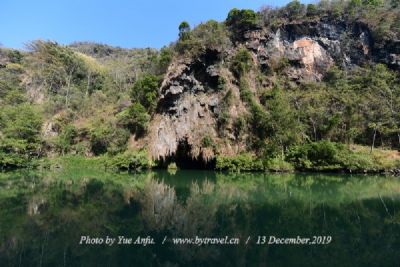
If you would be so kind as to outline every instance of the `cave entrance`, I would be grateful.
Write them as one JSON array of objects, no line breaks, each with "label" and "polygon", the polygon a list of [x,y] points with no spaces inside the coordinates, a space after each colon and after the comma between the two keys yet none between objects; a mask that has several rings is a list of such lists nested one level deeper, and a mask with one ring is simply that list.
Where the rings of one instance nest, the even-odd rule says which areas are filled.
[{"label": "cave entrance", "polygon": [[215,169],[216,161],[217,160],[213,159],[206,161],[201,154],[198,157],[194,158],[191,155],[191,145],[187,143],[187,139],[185,139],[180,141],[177,148],[176,153],[166,158],[164,165],[168,166],[168,164],[175,162],[179,169],[199,169],[203,170],[206,169],[211,170]]}]

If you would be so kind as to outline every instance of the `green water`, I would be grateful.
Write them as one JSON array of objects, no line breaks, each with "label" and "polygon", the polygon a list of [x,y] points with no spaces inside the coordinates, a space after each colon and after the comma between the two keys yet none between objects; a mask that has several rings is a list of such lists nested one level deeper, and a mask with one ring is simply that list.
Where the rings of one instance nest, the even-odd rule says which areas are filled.
[{"label": "green water", "polygon": [[[49,171],[34,172],[24,171],[0,174],[0,266],[400,266],[400,179],[395,177],[310,174],[233,174],[201,171],[153,172],[134,175],[105,173],[100,165],[76,165]],[[143,238],[150,236],[155,244],[96,245],[80,244],[82,236],[103,238],[123,236],[135,240],[139,236]],[[173,237],[196,237],[237,238],[239,245],[173,245]],[[304,245],[284,245],[268,244],[270,236],[312,238],[320,235],[324,244]],[[264,236],[267,242],[263,244]]]}]

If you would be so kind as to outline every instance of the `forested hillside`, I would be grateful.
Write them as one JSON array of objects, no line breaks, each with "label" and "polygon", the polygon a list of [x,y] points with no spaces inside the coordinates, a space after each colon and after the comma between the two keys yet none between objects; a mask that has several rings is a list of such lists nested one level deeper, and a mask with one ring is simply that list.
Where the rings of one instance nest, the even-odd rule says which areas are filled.
[{"label": "forested hillside", "polygon": [[2,47],[0,55],[0,168],[5,169],[35,166],[40,160],[70,154],[92,157],[102,155],[110,168],[127,170],[177,165],[181,168],[205,168],[237,170],[269,170],[282,171],[303,170],[368,172],[395,171],[400,167],[400,156],[397,151],[400,147],[400,9],[398,1],[322,1],[317,4],[304,5],[296,0],[278,9],[265,7],[258,11],[232,9],[224,22],[208,21],[193,28],[186,22],[180,23],[178,40],[163,49],[124,49],[101,44],[79,42],[66,46],[49,41],[33,41],[24,52]]}]

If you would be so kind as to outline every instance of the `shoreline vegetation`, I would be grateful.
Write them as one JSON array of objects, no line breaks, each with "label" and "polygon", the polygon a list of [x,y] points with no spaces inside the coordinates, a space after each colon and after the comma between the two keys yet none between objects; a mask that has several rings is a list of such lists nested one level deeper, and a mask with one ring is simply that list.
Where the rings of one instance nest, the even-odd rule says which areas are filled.
[{"label": "shoreline vegetation", "polygon": [[[243,154],[229,157],[223,156],[217,156],[215,163],[216,164],[206,170],[220,172],[254,172],[287,173],[310,173],[314,172],[327,173],[370,174],[399,175],[400,170],[400,156],[398,151],[390,150],[376,149],[371,153],[368,147],[359,146],[353,145],[349,147],[328,142],[324,142],[319,144],[310,144],[306,147],[299,147],[291,153],[289,157],[284,160],[279,158],[271,159],[262,159],[250,154]],[[59,156],[49,159],[36,160],[31,167],[41,169],[61,169],[69,165],[82,167],[82,169],[91,168],[111,173],[138,173],[153,170],[163,169],[173,173],[180,169],[179,163],[174,162],[164,163],[151,160],[145,151],[129,151],[112,157],[107,155],[95,157],[86,157],[79,155],[71,155]]]},{"label": "shoreline vegetation", "polygon": [[[400,171],[400,155],[398,151],[390,150],[376,149],[370,153],[369,147],[358,146],[354,145],[349,147],[339,144],[323,141],[319,143],[313,143],[303,146],[294,148],[286,159],[277,158],[271,159],[263,159],[247,153],[229,157],[225,156],[217,156],[215,165],[211,170],[219,171],[242,172],[303,172],[328,172],[351,173],[381,173],[398,175]],[[116,157],[106,158],[105,163],[106,169],[117,171],[139,171],[157,168],[166,169],[158,162],[150,161],[144,150],[136,154],[133,152],[125,153]],[[173,169],[179,169],[176,162],[171,162],[167,167],[168,170]]]},{"label": "shoreline vegetation", "polygon": [[[288,157],[284,159],[280,158],[267,159],[259,158],[252,154],[248,153],[231,156],[217,156],[215,162],[208,167],[203,169],[218,171],[239,172],[315,172],[367,174],[377,174],[400,175],[400,154],[397,150],[375,149],[371,153],[369,147],[357,145],[346,146],[325,141],[321,143],[311,143],[304,147],[297,147],[291,151]],[[172,161],[166,165],[165,162],[151,160],[146,151],[128,151],[113,156],[107,155],[91,157],[87,157],[80,155],[60,155],[50,158],[40,158],[30,159],[28,163],[21,168],[38,169],[62,168],[63,162],[71,160],[81,162],[85,164],[92,164],[103,167],[105,171],[118,172],[138,172],[156,169],[176,170],[181,169],[177,163]],[[0,171],[12,171],[19,168],[6,168],[2,167]]]},{"label": "shoreline vegetation", "polygon": [[[91,164],[98,161],[106,170],[135,172],[159,167],[173,171],[179,169],[207,169],[219,171],[324,172],[400,174],[400,95],[399,58],[393,40],[400,40],[400,8],[397,1],[326,1],[305,5],[295,0],[280,8],[264,8],[260,11],[232,9],[223,23],[211,20],[192,29],[187,22],[181,22],[177,41],[161,49],[124,49],[96,43],[79,43],[63,46],[51,41],[33,41],[25,52],[0,47],[0,170],[4,171],[25,168],[52,168],[65,159],[81,161]],[[290,47],[282,47],[283,54],[276,56],[277,47],[268,48],[270,39]],[[175,132],[176,122],[182,123],[179,128],[190,129],[184,138]],[[157,134],[165,130],[168,135],[162,138]],[[191,125],[204,125],[193,130]],[[162,148],[154,152],[151,147]]]}]

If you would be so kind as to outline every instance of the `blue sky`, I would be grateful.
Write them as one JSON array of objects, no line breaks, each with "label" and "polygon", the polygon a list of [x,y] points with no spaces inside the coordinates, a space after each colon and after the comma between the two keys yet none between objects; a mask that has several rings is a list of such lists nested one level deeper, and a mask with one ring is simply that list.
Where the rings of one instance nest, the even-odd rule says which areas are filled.
[{"label": "blue sky", "polygon": [[127,48],[140,47],[150,47],[159,48],[175,40],[178,33],[177,29],[180,22],[186,19],[192,26],[210,19],[223,21],[231,8],[247,8],[259,10],[262,5],[281,6],[287,4],[288,0],[273,1],[269,0],[154,0],[50,0],[0,0],[0,42],[3,46],[13,48],[24,48],[24,44],[37,39],[57,41],[62,44],[67,44],[77,41],[93,41]]}]

